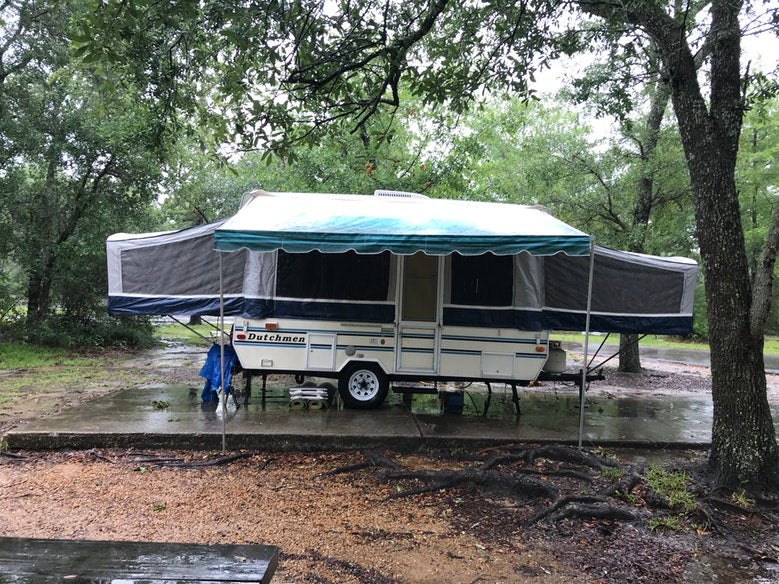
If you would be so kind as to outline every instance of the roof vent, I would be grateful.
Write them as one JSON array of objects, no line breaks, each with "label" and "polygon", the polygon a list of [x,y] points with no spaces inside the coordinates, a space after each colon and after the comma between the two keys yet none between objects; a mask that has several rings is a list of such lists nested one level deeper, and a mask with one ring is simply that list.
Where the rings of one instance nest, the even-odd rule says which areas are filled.
[{"label": "roof vent", "polygon": [[428,199],[428,197],[424,195],[417,193],[401,191],[385,190],[375,190],[373,196],[394,198],[419,199]]},{"label": "roof vent", "polygon": [[248,191],[243,193],[240,201],[239,208],[242,208],[253,200],[259,196],[268,196],[271,194],[261,189],[256,189],[258,190]]}]

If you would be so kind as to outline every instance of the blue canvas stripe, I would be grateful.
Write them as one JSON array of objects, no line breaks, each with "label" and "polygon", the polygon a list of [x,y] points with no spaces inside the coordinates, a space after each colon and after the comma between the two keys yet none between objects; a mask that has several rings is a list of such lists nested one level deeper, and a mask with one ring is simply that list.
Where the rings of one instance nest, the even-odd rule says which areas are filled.
[{"label": "blue canvas stripe", "polygon": [[[641,316],[633,315],[629,316],[592,314],[590,321],[590,330],[602,332],[675,335],[685,336],[693,333],[693,320],[691,316]],[[544,311],[544,322],[549,330],[558,330],[581,331],[585,330],[585,315],[548,311]]]},{"label": "blue canvas stripe", "polygon": [[[193,315],[216,316],[220,315],[220,301],[219,296],[190,298],[172,297],[158,298],[126,296],[112,296],[108,296],[107,313],[120,316],[139,315]],[[225,315],[232,316],[242,315],[244,307],[244,298],[225,298]]]},{"label": "blue canvas stripe", "polygon": [[[497,328],[513,328],[521,330],[540,330],[581,331],[585,329],[585,313],[560,312],[547,309],[540,311],[533,311],[506,309],[491,310],[482,308],[472,309],[457,307],[445,307],[443,313],[443,325]],[[590,330],[602,332],[676,335],[684,336],[691,334],[693,321],[691,316],[679,315],[648,316],[630,315],[613,315],[591,314]]]},{"label": "blue canvas stripe", "polygon": [[266,313],[261,316],[255,316],[251,309],[245,309],[244,316],[251,318],[279,317],[308,319],[362,322],[393,323],[395,315],[395,305],[364,303],[346,303],[302,300],[298,301],[283,300],[267,301],[272,303],[272,309],[268,312],[268,305],[263,307]]},{"label": "blue canvas stripe", "polygon": [[[277,317],[390,324],[394,322],[395,306],[386,304],[370,304],[259,299],[232,298],[225,298],[224,314],[228,316],[243,316],[249,318],[264,318]],[[511,328],[521,330],[553,330],[580,331],[585,329],[585,315],[581,313],[558,312],[551,310],[535,311],[504,309],[471,309],[459,307],[445,307],[443,311],[443,325],[497,328]],[[147,315],[192,314],[210,316],[218,316],[220,312],[219,297],[169,297],[157,298],[113,295],[108,297],[107,309],[109,314],[120,316],[135,315]],[[633,315],[613,315],[591,314],[591,330],[602,332],[659,334],[685,336],[692,333],[693,321],[692,316],[680,315],[647,316]],[[374,336],[380,333],[370,333]]]}]

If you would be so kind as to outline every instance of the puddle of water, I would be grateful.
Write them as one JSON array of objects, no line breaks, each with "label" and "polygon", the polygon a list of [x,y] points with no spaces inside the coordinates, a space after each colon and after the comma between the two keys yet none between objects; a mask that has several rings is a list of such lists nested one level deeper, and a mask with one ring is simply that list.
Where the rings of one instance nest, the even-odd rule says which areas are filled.
[{"label": "puddle of water", "polygon": [[704,555],[695,559],[688,567],[683,578],[683,584],[779,584],[779,568],[775,564],[752,562],[739,563],[721,558]]}]

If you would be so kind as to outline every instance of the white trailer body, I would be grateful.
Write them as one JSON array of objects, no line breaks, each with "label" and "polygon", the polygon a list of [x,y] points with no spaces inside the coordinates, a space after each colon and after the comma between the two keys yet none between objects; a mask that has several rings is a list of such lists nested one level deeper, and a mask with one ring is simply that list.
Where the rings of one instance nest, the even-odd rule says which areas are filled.
[{"label": "white trailer body", "polygon": [[[303,376],[338,377],[343,399],[352,407],[371,407],[383,401],[390,380],[479,380],[525,382],[535,381],[548,356],[548,330],[520,330],[504,322],[501,326],[466,326],[456,323],[456,310],[482,315],[492,310],[509,311],[514,303],[514,275],[519,263],[512,256],[498,257],[431,256],[420,252],[401,257],[384,252],[365,258],[349,251],[342,254],[267,252],[254,261],[261,275],[258,279],[271,287],[258,295],[279,314],[263,319],[236,317],[231,341],[243,367],[257,374],[285,372]],[[349,377],[356,371],[376,391],[349,390]],[[318,318],[304,318],[305,313]]]}]

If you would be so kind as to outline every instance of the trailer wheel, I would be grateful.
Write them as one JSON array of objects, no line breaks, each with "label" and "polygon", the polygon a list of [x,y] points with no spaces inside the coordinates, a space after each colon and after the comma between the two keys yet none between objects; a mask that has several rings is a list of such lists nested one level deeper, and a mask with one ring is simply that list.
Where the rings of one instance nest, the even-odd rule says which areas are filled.
[{"label": "trailer wheel", "polygon": [[340,374],[338,387],[340,395],[346,407],[357,409],[371,409],[379,407],[384,401],[388,393],[389,385],[388,378],[378,365],[369,363],[356,363],[346,367]]}]

